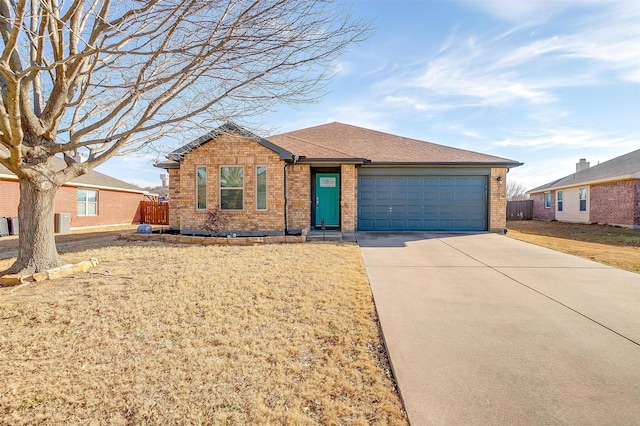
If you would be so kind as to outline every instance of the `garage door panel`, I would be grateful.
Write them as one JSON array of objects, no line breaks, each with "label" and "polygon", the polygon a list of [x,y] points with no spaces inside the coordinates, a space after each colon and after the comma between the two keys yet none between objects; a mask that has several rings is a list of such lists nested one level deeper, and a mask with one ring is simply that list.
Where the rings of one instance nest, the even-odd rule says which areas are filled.
[{"label": "garage door panel", "polygon": [[359,177],[358,208],[358,230],[487,230],[488,214],[487,202],[488,198],[487,183],[487,176],[419,176],[417,170],[412,170],[412,176],[401,176],[402,169],[391,169],[390,176],[376,175],[368,170],[365,176]]}]

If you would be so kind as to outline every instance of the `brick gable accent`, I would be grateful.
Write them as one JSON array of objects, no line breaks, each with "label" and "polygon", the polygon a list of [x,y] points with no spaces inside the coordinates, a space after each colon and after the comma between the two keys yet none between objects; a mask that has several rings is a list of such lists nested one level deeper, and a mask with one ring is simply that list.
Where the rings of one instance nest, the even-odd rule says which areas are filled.
[{"label": "brick gable accent", "polygon": [[[171,226],[178,226],[184,234],[202,230],[208,212],[197,210],[195,205],[196,193],[195,175],[197,167],[207,167],[207,210],[220,205],[219,175],[221,166],[244,166],[243,210],[223,210],[222,214],[227,218],[227,232],[282,235],[284,231],[284,168],[285,162],[281,161],[278,154],[247,137],[231,134],[223,134],[185,155],[179,169],[169,174],[172,190],[170,197],[170,214]],[[267,166],[267,210],[256,210],[256,166]]]}]

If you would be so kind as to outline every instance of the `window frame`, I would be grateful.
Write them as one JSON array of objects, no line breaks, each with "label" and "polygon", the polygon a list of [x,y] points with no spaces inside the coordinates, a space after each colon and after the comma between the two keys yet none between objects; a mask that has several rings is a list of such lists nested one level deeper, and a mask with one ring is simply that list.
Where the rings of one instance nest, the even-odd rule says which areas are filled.
[{"label": "window frame", "polygon": [[[195,207],[196,211],[206,211],[208,202],[207,201],[208,172],[207,166],[199,165],[195,167]],[[200,188],[204,188],[204,207],[200,207],[200,202],[199,204],[200,196]],[[204,185],[199,185],[199,170],[204,170]]]},{"label": "window frame", "polygon": [[[583,187],[578,189],[579,203],[579,211],[582,212],[586,212],[587,210],[587,197],[588,199],[587,191],[587,187]],[[584,193],[584,197],[583,199],[583,195]]]},{"label": "window frame", "polygon": [[[257,165],[255,169],[255,209],[258,211],[268,211],[268,200],[267,196],[268,192],[268,167],[265,165]],[[261,193],[259,189],[259,180],[258,178],[259,174],[260,168],[264,168],[265,179],[264,184],[264,207],[259,207],[259,198],[258,198]]]},{"label": "window frame", "polygon": [[563,190],[562,192],[561,190],[556,192],[556,197],[557,201],[556,206],[557,204],[557,211],[562,212],[563,210]]},{"label": "window frame", "polygon": [[[219,210],[232,211],[243,211],[245,206],[245,173],[245,169],[244,165],[220,165],[219,167],[218,180]],[[242,170],[242,187],[222,187],[222,170],[226,168],[238,168]],[[240,190],[242,194],[242,205],[240,209],[224,208],[222,200],[222,190]]]},{"label": "window frame", "polygon": [[[93,217],[99,215],[99,191],[96,189],[78,187],[76,196],[77,206],[77,217]],[[95,193],[95,202],[90,202],[88,195],[89,191]],[[95,205],[95,214],[88,213],[88,205]],[[85,191],[85,197],[84,201],[79,200],[80,191]],[[81,201],[85,212],[81,214],[79,208]]]},{"label": "window frame", "polygon": [[544,204],[546,209],[550,209],[552,205],[551,198],[551,192],[545,192],[544,195]]}]

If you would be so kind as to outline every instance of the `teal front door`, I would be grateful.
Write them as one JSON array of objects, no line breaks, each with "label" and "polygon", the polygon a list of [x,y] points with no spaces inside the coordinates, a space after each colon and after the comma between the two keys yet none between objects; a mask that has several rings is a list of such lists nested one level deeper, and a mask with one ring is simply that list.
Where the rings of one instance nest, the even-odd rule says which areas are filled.
[{"label": "teal front door", "polygon": [[326,227],[335,227],[339,226],[340,179],[340,175],[336,173],[316,173],[316,180],[315,226],[321,226],[323,218]]}]

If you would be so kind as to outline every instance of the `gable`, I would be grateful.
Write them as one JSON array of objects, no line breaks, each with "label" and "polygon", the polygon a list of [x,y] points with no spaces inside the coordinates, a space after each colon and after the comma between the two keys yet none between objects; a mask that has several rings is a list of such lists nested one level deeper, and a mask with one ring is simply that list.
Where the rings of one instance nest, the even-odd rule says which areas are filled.
[{"label": "gable", "polygon": [[281,160],[291,160],[292,154],[286,150],[274,144],[247,131],[232,123],[227,123],[173,151],[166,156],[170,161],[156,164],[157,167],[170,166],[167,168],[174,168],[170,162],[175,162],[179,163],[184,160],[185,156],[191,152],[221,137],[231,141],[234,140],[250,140],[265,148],[270,150],[278,154]]}]

